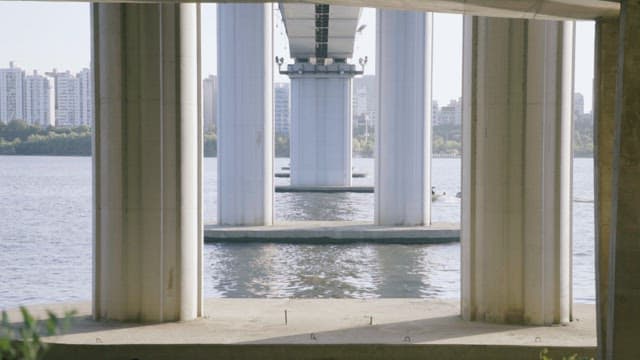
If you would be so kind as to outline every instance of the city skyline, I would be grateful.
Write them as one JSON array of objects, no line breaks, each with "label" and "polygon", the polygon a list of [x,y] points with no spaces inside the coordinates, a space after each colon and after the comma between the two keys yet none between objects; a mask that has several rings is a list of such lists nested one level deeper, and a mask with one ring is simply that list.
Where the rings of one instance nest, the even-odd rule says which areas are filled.
[{"label": "city skyline", "polygon": [[7,123],[13,120],[23,120],[32,125],[37,125],[43,127],[51,126],[62,127],[72,127],[82,125],[91,125],[92,121],[93,111],[91,88],[90,70],[85,68],[74,74],[68,70],[61,72],[54,69],[40,73],[36,70],[27,71],[13,62],[9,62],[9,67],[0,67],[0,122]]},{"label": "city skyline", "polygon": [[[89,5],[85,3],[51,4],[39,2],[0,2],[0,43],[3,47],[3,51],[0,55],[0,64],[6,64],[10,61],[14,61],[28,69],[49,69],[54,67],[75,72],[90,66],[90,30]],[[461,96],[462,26],[462,15],[436,13],[434,17],[434,43],[433,98],[441,104]],[[576,27],[575,66],[575,90],[583,94],[585,99],[585,109],[590,110],[592,106],[594,23],[590,21],[578,21]],[[202,4],[202,70],[203,78],[209,74],[217,74],[216,25],[216,4]],[[364,7],[359,26],[366,25],[356,38],[353,61],[357,63],[359,57],[368,56],[369,62],[365,70],[365,74],[372,74],[375,69],[375,10]],[[286,37],[278,11],[274,11],[274,54],[283,57],[290,62]],[[274,61],[274,82],[287,81],[286,77],[277,73],[277,66]],[[15,41],[15,29],[20,29],[22,41]],[[54,20],[61,18],[69,19],[63,22]],[[28,20],[30,27],[22,25]]]},{"label": "city skyline", "polygon": [[[16,64],[10,61],[9,68],[0,68],[0,121],[5,123],[13,119],[21,119],[31,124],[43,126],[49,125],[67,127],[91,124],[92,108],[89,91],[91,89],[90,70],[85,68],[73,76],[69,70],[63,71],[51,70],[43,75],[36,70],[30,75]],[[370,127],[374,127],[377,115],[376,75],[365,75],[354,78],[352,88],[352,117],[353,125],[365,124]],[[289,131],[290,122],[289,81],[274,81],[274,130],[276,134],[283,134]],[[201,82],[203,98],[203,123],[205,132],[215,131],[218,84],[216,75],[209,74]],[[432,122],[434,126],[445,124],[461,124],[461,96],[441,104],[434,97],[432,107]],[[7,92],[7,72],[19,75],[19,81],[13,80],[19,88],[13,90],[15,96],[19,97],[13,100],[22,104],[18,109],[13,104],[13,118],[7,116],[9,106],[5,96]],[[583,93],[574,92],[574,120],[583,120],[585,115],[590,117],[590,111],[585,111],[585,102]],[[55,91],[54,88],[63,88],[63,91]]]}]

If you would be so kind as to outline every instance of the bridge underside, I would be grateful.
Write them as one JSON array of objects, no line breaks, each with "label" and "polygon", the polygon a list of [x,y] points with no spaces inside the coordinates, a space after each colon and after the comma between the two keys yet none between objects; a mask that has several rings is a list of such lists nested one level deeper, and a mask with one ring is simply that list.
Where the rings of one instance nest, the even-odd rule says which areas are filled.
[{"label": "bridge underside", "polygon": [[[283,0],[279,3],[297,3],[338,5],[356,7],[372,7],[392,9],[452,13],[456,13],[468,15],[550,20],[555,19],[594,19],[602,17],[617,17],[620,10],[620,1],[588,0],[521,0],[515,1],[505,0],[501,1],[481,0],[317,0]],[[124,1],[112,0],[104,0],[95,2],[111,3],[194,3],[194,0],[128,0]],[[201,0],[200,3],[266,3],[266,1],[223,1]],[[55,2],[68,0],[51,0]]]}]

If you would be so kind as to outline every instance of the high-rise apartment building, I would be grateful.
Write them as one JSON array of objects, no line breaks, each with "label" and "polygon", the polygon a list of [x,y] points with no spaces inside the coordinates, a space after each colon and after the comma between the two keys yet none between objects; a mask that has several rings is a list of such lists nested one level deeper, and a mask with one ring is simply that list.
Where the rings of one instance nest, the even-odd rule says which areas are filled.
[{"label": "high-rise apartment building", "polygon": [[52,116],[54,112],[51,99],[54,97],[54,89],[48,77],[41,75],[34,71],[32,75],[25,76],[24,81],[24,87],[25,91],[24,100],[24,119],[30,124],[42,127],[47,127],[52,125]]},{"label": "high-rise apartment building", "polygon": [[91,77],[91,71],[85,67],[76,75],[77,83],[77,91],[78,95],[77,104],[78,117],[76,120],[77,125],[83,125],[92,126],[93,112],[92,86]]},{"label": "high-rise apartment building", "polygon": [[55,110],[55,126],[60,127],[71,127],[80,125],[79,116],[80,118],[79,101],[79,85],[75,76],[68,71],[64,72],[59,72],[55,69],[51,72],[45,73],[53,79],[55,90],[54,104]]},{"label": "high-rise apartment building", "polygon": [[85,68],[75,76],[68,71],[59,72],[55,69],[44,76],[34,71],[32,75],[25,76],[25,72],[10,62],[10,68],[0,69],[0,122],[6,123],[13,120],[24,120],[30,124],[45,127],[52,125],[66,127],[85,125],[91,126],[93,115],[93,101],[91,75],[90,70]]},{"label": "high-rise apartment building", "polygon": [[216,127],[217,111],[217,90],[218,88],[217,77],[213,75],[209,75],[208,77],[203,80],[203,94],[202,92],[203,100],[203,126],[205,132],[210,132],[215,131]]},{"label": "high-rise apartment building", "polygon": [[290,103],[289,99],[290,93],[290,83],[274,83],[274,122],[276,135],[288,135],[290,126]]},{"label": "high-rise apartment building", "polygon": [[10,62],[9,68],[0,69],[0,122],[7,123],[13,120],[25,120],[24,108],[24,71],[21,69],[15,66],[13,62]]}]

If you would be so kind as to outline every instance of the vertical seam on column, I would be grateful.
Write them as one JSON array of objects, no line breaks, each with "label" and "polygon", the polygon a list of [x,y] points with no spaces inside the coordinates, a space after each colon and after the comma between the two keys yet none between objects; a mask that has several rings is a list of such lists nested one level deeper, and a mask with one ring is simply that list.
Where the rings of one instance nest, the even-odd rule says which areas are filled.
[{"label": "vertical seam on column", "polygon": [[203,136],[202,91],[202,75],[201,52],[201,4],[197,3],[196,8],[196,12],[197,30],[196,28],[197,40],[196,48],[197,54],[197,110],[198,114],[197,123],[197,170],[198,174],[197,195],[197,222],[198,226],[197,253],[198,258],[197,279],[196,283],[197,289],[197,302],[196,317],[203,317],[203,237],[204,233],[203,228],[203,165],[204,160],[203,155]]},{"label": "vertical seam on column", "polygon": [[[555,48],[556,56],[554,73],[556,98],[554,113],[555,117],[554,126],[554,152],[552,157],[554,162],[554,169],[557,173],[553,175],[554,209],[561,211],[555,214],[553,226],[554,230],[553,234],[553,238],[548,240],[553,241],[553,257],[555,276],[551,279],[547,279],[545,273],[544,281],[553,281],[553,293],[551,296],[551,304],[543,303],[545,307],[544,312],[546,314],[551,313],[551,319],[544,319],[546,324],[548,320],[552,323],[560,323],[561,319],[561,307],[562,301],[560,297],[561,291],[561,283],[564,275],[562,272],[562,260],[561,256],[563,244],[562,223],[562,199],[564,195],[562,188],[563,173],[562,168],[563,146],[563,124],[565,120],[563,116],[564,110],[564,98],[563,88],[565,84],[563,79],[565,56],[563,51],[564,45],[564,24],[560,20],[553,23],[556,29],[555,38]],[[546,309],[547,305],[552,305],[552,309]],[[570,101],[573,102],[573,90]],[[545,32],[548,31],[548,26],[545,26]],[[550,299],[546,295],[544,299]],[[548,46],[545,43],[545,50]],[[542,170],[545,171],[545,165]]]},{"label": "vertical seam on column", "polygon": [[[128,175],[126,165],[126,161],[128,153],[127,124],[127,115],[128,105],[126,99],[126,90],[128,86],[127,70],[127,48],[126,44],[127,34],[127,12],[124,4],[119,4],[119,12],[121,23],[120,41],[121,61],[121,95],[119,99],[121,103],[120,116],[121,148],[120,159],[119,158],[122,175],[121,180],[122,193],[120,215],[122,223],[120,242],[120,247],[122,263],[121,273],[126,273],[127,265],[126,251],[124,249],[124,241],[127,237],[128,229],[128,200],[129,190],[127,186],[128,182]],[[120,299],[119,311],[121,312],[120,316],[129,317],[128,309],[128,300],[124,300]],[[129,298],[128,278],[123,275],[123,280],[124,284],[120,284],[125,294],[125,299]]]},{"label": "vertical seam on column", "polygon": [[100,118],[101,102],[98,93],[100,86],[98,73],[96,67],[105,67],[100,60],[100,20],[99,11],[102,4],[90,4],[92,40],[92,50],[93,64],[92,69],[93,87],[92,96],[94,100],[93,124],[92,139],[93,137],[92,162],[93,188],[93,262],[93,316],[96,320],[101,318],[101,306],[102,302],[101,295],[101,288],[103,281],[101,274],[102,264],[101,257],[103,256],[101,248],[101,232],[102,204],[100,195],[102,186],[101,179],[101,173],[99,168],[102,164],[101,160],[101,143],[99,137],[101,135]]},{"label": "vertical seam on column", "polygon": [[[569,204],[568,228],[569,242],[569,272],[568,276],[569,282],[569,321],[573,321],[573,205],[573,162],[573,130],[574,126],[573,113],[573,102],[571,98],[570,103],[572,107],[570,120],[571,124],[569,128],[570,136],[569,146],[570,152],[569,163],[569,196],[568,200]],[[575,69],[576,23],[574,20],[571,24],[572,32],[571,69],[571,95],[572,97],[575,90]]]},{"label": "vertical seam on column", "polygon": [[[138,136],[130,140],[136,141],[135,150],[135,154],[138,164],[143,164],[143,138],[144,124],[143,109],[144,105],[142,88],[145,78],[140,70],[144,64],[142,64],[143,53],[142,44],[144,29],[147,25],[145,14],[145,5],[140,4],[138,5],[123,5],[126,6],[135,6],[136,10],[135,35],[136,40],[135,59],[136,91],[134,95],[137,104],[133,107],[136,111],[137,120],[132,125],[136,127],[134,134]],[[145,263],[143,253],[144,243],[138,243],[136,256],[137,266],[137,283],[134,290],[138,293],[137,300],[137,307],[136,311],[140,321],[147,317],[147,313],[143,307],[144,299],[147,294],[143,285],[144,281]],[[132,177],[135,182],[135,190],[137,203],[134,211],[137,211],[136,235],[144,240],[147,230],[143,214],[146,210],[145,197],[142,193],[142,180],[145,175],[141,166],[137,177]],[[127,117],[127,125],[130,120]],[[130,160],[129,155],[126,160]]]},{"label": "vertical seam on column", "polygon": [[160,100],[159,105],[159,120],[160,152],[159,156],[160,170],[160,207],[159,211],[160,215],[160,254],[159,258],[160,264],[159,275],[160,291],[159,312],[161,321],[165,319],[164,307],[165,303],[166,293],[164,278],[165,270],[164,266],[165,262],[164,256],[165,256],[166,239],[165,232],[165,218],[166,212],[164,211],[165,195],[165,122],[165,83],[164,79],[165,73],[165,55],[164,42],[165,38],[164,29],[164,14],[165,6],[175,6],[174,4],[166,5],[160,4],[156,4],[158,11],[158,28],[159,40],[159,84]]},{"label": "vertical seam on column", "polygon": [[226,4],[217,4],[216,21],[216,33],[217,37],[216,41],[217,63],[216,65],[218,73],[216,99],[216,131],[217,135],[216,142],[216,154],[217,186],[216,190],[217,206],[217,225],[222,225],[223,201],[221,193],[223,178],[222,164],[223,150],[222,142],[220,136],[224,131],[222,116],[223,102],[221,89],[224,82],[224,72],[222,71],[222,66],[224,54],[222,43],[222,18],[221,13],[225,10],[223,9],[232,5]]},{"label": "vertical seam on column", "polygon": [[[503,280],[506,285],[505,296],[505,302],[501,316],[506,323],[511,310],[511,293],[512,287],[510,275],[511,270],[509,260],[504,258],[504,254],[508,253],[511,228],[512,201],[513,180],[510,168],[513,162],[512,151],[513,131],[512,122],[507,120],[505,127],[506,132],[504,141],[507,149],[506,157],[507,169],[504,174],[507,179],[504,206],[509,210],[508,215],[504,215],[502,221],[502,257],[500,260],[505,265],[506,269]],[[512,61],[508,61],[506,85],[507,91],[506,97],[507,105],[507,118],[513,116],[514,109],[513,82],[512,72],[513,68]],[[507,57],[513,59],[513,49],[519,45],[514,38],[513,29],[515,20],[507,19],[507,37]],[[526,26],[524,26],[524,30],[523,39],[526,39]],[[521,239],[523,235],[521,223],[520,234]],[[526,54],[522,57],[526,58]],[[524,297],[524,293],[520,296]]]},{"label": "vertical seam on column", "polygon": [[[179,193],[175,195],[176,199],[176,212],[172,215],[176,217],[175,239],[174,244],[176,248],[176,269],[174,269],[174,291],[176,294],[176,302],[177,308],[173,311],[180,318],[183,306],[183,295],[182,291],[184,287],[182,281],[183,271],[184,267],[182,263],[183,257],[183,242],[192,240],[182,239],[183,215],[182,203],[183,195],[183,186],[182,182],[184,171],[182,160],[183,153],[182,132],[182,127],[185,123],[182,114],[182,95],[183,91],[182,84],[182,61],[183,57],[182,50],[182,4],[172,4],[174,20],[173,28],[174,34],[174,59],[172,72],[175,78],[174,80],[176,93],[174,99],[170,99],[175,103],[175,109],[174,120],[172,125],[175,129],[174,148],[175,154],[176,168],[178,172],[176,182],[176,188]],[[197,85],[201,80],[197,79]],[[180,277],[176,275],[179,271]]]},{"label": "vertical seam on column", "polygon": [[[269,88],[271,109],[270,108],[271,117],[269,127],[270,141],[268,142],[272,145],[270,147],[269,162],[270,166],[267,183],[270,183],[268,195],[270,197],[268,213],[270,218],[267,223],[272,226],[275,216],[275,207],[274,209],[275,198],[273,178],[274,178],[275,154],[275,111],[274,98],[275,94],[274,87],[274,81],[275,77],[273,64],[270,66],[271,76],[271,83]],[[270,27],[271,38],[270,47],[270,55],[273,56],[275,52],[274,49],[274,33],[273,29],[274,21],[274,5],[270,3],[269,8],[271,18]],[[264,146],[267,144],[265,139]]]},{"label": "vertical seam on column", "polygon": [[381,48],[382,42],[382,13],[384,10],[380,9],[376,9],[376,70],[377,80],[376,78],[377,108],[377,112],[375,128],[376,129],[375,134],[376,137],[374,153],[375,158],[374,165],[374,224],[379,225],[380,223],[380,210],[379,212],[381,195],[380,190],[380,176],[382,167],[382,163],[380,155],[380,149],[382,138],[381,134],[382,110],[382,97],[380,96],[382,92],[381,86],[383,73],[382,68]]},{"label": "vertical seam on column", "polygon": [[[519,115],[522,117],[522,126],[520,136],[522,140],[521,153],[520,152],[521,161],[520,174],[521,178],[519,183],[521,189],[526,189],[526,174],[527,148],[527,137],[526,135],[528,123],[528,91],[529,43],[529,30],[532,20],[523,20],[523,39],[522,76],[523,80],[522,85],[522,93],[521,104],[522,108]],[[525,193],[522,193],[523,197],[520,200],[519,209],[522,218],[519,231],[521,247],[520,260],[521,272],[520,287],[519,291],[522,301],[520,305],[522,309],[522,321],[529,322],[524,318],[527,313],[526,305],[527,301],[526,296],[526,288],[527,268],[525,265],[527,241],[526,240],[526,231],[527,223]]]},{"label": "vertical seam on column", "polygon": [[477,230],[475,213],[477,202],[476,191],[477,173],[476,169],[477,163],[477,155],[478,115],[478,101],[477,97],[478,89],[478,61],[479,51],[478,46],[479,38],[478,36],[479,18],[474,16],[472,19],[472,33],[471,37],[472,41],[471,70],[471,115],[470,124],[471,128],[470,132],[471,150],[470,168],[471,178],[469,199],[470,203],[470,208],[473,213],[469,218],[470,235],[469,242],[469,254],[470,262],[469,266],[470,270],[470,309],[468,309],[470,316],[470,320],[476,320],[477,316],[476,269],[477,265],[476,256]]}]

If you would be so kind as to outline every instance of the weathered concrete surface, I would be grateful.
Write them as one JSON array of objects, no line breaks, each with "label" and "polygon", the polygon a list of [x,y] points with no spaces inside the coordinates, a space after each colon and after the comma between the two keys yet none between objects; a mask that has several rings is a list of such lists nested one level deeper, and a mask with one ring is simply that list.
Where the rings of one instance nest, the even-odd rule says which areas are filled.
[{"label": "weathered concrete surface", "polygon": [[535,359],[543,348],[549,348],[555,359],[576,353],[582,356],[595,356],[595,309],[593,305],[576,305],[576,320],[567,326],[545,327],[530,327],[461,321],[458,301],[411,299],[379,299],[369,300],[335,299],[294,300],[282,299],[208,299],[205,305],[205,318],[189,322],[158,324],[131,324],[94,322],[89,318],[89,304],[78,304],[80,312],[71,334],[46,339],[53,344],[49,359],[89,358],[94,359],[167,359],[178,358],[201,359],[475,359]]},{"label": "weathered concrete surface", "polygon": [[169,321],[194,319],[199,316],[201,279],[200,265],[201,251],[199,232],[202,154],[200,144],[202,129],[198,120],[198,37],[197,6],[192,4],[110,4],[94,3],[91,7],[93,35],[92,60],[94,71],[96,105],[93,147],[94,313],[98,318],[135,321]]},{"label": "weathered concrete surface", "polygon": [[429,226],[413,226],[409,227],[379,226],[365,222],[335,221],[300,221],[280,223],[269,226],[240,227],[210,225],[206,225],[204,230],[205,242],[271,242],[294,243],[312,243],[316,244],[335,243],[369,242],[374,243],[423,244],[459,241],[459,225],[448,223],[436,223]]},{"label": "weathered concrete surface", "polygon": [[374,222],[379,225],[399,225],[406,226],[429,225],[431,221],[431,162],[432,68],[433,18],[432,14],[426,13],[378,9],[376,21],[376,70],[378,85],[378,104],[376,121],[375,180]]},{"label": "weathered concrete surface", "polygon": [[571,321],[571,181],[572,161],[571,150],[574,24],[569,22],[505,19],[467,16],[464,20],[463,89],[462,229],[461,236],[462,292],[462,315],[469,320],[547,325]]},{"label": "weathered concrete surface", "polygon": [[273,220],[273,94],[272,84],[273,70],[272,8],[271,4],[221,4],[217,11],[218,49],[218,80],[219,84],[217,128],[218,136],[218,215],[220,223],[232,225],[270,225]]},{"label": "weathered concrete surface", "polygon": [[640,331],[640,263],[640,177],[640,96],[640,42],[640,0],[629,0],[622,2],[620,24],[619,53],[615,118],[616,130],[614,147],[612,212],[611,217],[611,256],[609,266],[609,275],[607,328],[606,359],[640,359],[640,347],[638,343]]},{"label": "weathered concrete surface", "polygon": [[596,293],[597,305],[598,349],[599,357],[603,358],[606,347],[607,304],[609,283],[609,264],[610,250],[612,181],[613,149],[615,137],[615,121],[616,79],[618,55],[619,22],[617,18],[597,19],[595,40],[594,119],[595,166],[594,177],[595,190],[596,256],[596,279],[597,289]]},{"label": "weathered concrete surface", "polygon": [[[317,74],[315,66],[307,71],[302,71],[311,64],[296,64],[300,72],[293,71],[289,72],[291,84],[291,124],[290,128],[291,152],[290,166],[291,184],[297,186],[350,186],[352,181],[352,79],[354,74],[345,70],[328,72],[326,67],[318,66],[327,72]],[[312,48],[315,52],[315,37],[308,41],[314,44]],[[348,69],[354,65],[339,64]]]}]

